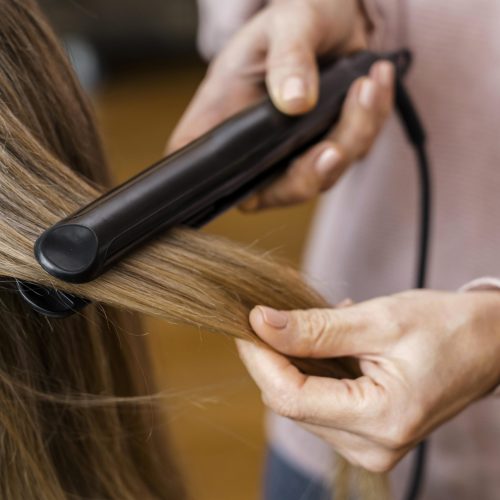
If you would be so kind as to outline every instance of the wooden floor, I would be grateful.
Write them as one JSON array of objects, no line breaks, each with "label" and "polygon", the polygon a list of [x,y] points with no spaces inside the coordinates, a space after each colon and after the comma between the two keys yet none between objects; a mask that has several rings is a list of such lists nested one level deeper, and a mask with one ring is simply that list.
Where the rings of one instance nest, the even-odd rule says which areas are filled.
[{"label": "wooden floor", "polygon": [[[259,498],[261,469],[264,452],[263,408],[257,391],[240,363],[231,339],[186,328],[175,327],[147,317],[145,322],[151,343],[160,388],[171,393],[169,417],[169,424],[174,435],[175,445],[192,497],[197,500],[247,500]],[[167,139],[203,74],[203,69],[197,63],[181,65],[173,64],[161,70],[143,70],[117,77],[105,84],[97,93],[96,106],[109,157],[118,180],[124,180],[160,157]],[[245,215],[232,211],[210,225],[206,230],[213,233],[223,234],[243,242],[258,242],[264,248],[277,249],[278,253],[296,263],[299,259],[307,226],[313,207],[309,205],[291,209],[271,211],[261,215]]]}]

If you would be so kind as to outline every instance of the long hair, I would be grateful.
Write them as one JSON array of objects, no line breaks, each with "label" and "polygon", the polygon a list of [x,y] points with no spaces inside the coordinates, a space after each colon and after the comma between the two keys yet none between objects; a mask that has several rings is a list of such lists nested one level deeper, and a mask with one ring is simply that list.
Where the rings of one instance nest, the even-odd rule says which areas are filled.
[{"label": "long hair", "polygon": [[[248,323],[248,312],[261,302],[279,309],[326,307],[324,300],[304,283],[298,272],[274,262],[267,254],[218,238],[185,229],[172,231],[133,254],[91,284],[73,285],[58,281],[42,271],[33,256],[33,243],[45,228],[98,196],[109,184],[108,171],[91,113],[62,51],[33,0],[0,0],[0,274],[3,278],[0,293],[0,497],[11,499],[113,498],[117,499],[156,498],[182,500],[186,495],[179,472],[171,456],[167,435],[158,428],[162,417],[156,405],[147,403],[155,390],[152,374],[147,372],[148,356],[144,337],[123,334],[139,328],[134,312],[158,316],[172,322],[194,325],[205,330],[241,338],[256,339]],[[83,313],[61,321],[45,318],[32,311],[15,292],[11,284],[14,277],[72,292],[93,300]],[[296,361],[305,370],[340,376],[355,376],[358,372],[355,362]]]}]

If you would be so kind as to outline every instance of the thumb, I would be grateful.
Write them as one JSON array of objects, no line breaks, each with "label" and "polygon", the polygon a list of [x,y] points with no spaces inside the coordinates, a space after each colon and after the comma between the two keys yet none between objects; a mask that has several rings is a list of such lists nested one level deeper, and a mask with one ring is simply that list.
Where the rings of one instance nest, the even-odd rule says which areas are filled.
[{"label": "thumb", "polygon": [[318,309],[287,311],[278,311],[269,307],[257,306],[250,313],[250,324],[259,337],[279,352],[291,356],[305,358],[324,358],[361,355],[367,352],[374,352],[374,346],[370,344],[370,334],[373,329],[370,319],[363,309],[357,306],[353,306],[341,309]]},{"label": "thumb", "polygon": [[[295,18],[292,22],[295,27],[285,24],[283,18],[275,27],[275,32],[270,34],[270,38],[266,66],[266,82],[268,91],[275,106],[281,111],[290,115],[302,114],[310,110],[316,105],[319,91],[319,72],[316,60],[314,42],[307,19],[299,20]],[[284,13],[283,17],[287,17]]]}]

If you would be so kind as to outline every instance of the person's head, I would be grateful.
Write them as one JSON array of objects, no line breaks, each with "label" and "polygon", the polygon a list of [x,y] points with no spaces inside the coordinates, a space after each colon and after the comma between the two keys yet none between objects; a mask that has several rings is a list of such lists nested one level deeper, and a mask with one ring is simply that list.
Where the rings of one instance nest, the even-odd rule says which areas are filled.
[{"label": "person's head", "polygon": [[34,2],[30,0],[0,0],[0,282],[0,498],[25,499],[82,497],[93,498],[137,498],[141,495],[162,498],[183,498],[180,476],[168,454],[168,444],[161,430],[151,430],[152,415],[156,412],[151,405],[120,404],[120,398],[144,396],[153,389],[151,380],[143,380],[140,375],[148,366],[143,338],[124,334],[139,330],[134,314],[122,313],[105,306],[91,305],[84,313],[65,320],[51,320],[31,311],[12,287],[12,278],[33,272],[32,251],[33,240],[44,224],[95,195],[95,185],[103,186],[108,183],[108,171],[90,111],[63,53]]},{"label": "person's head", "polygon": [[[33,244],[44,229],[96,197],[108,185],[108,171],[91,113],[62,51],[33,0],[0,0],[0,303],[0,498],[51,498],[161,498],[182,499],[185,495],[180,476],[169,454],[168,443],[154,416],[158,409],[147,396],[154,390],[144,337],[129,335],[140,327],[132,311],[160,316],[170,321],[188,323],[210,331],[238,337],[252,337],[247,314],[257,303],[283,309],[300,309],[325,305],[322,299],[305,285],[297,272],[275,263],[267,254],[201,233],[181,229],[170,232],[132,255],[96,281],[82,286],[62,283],[43,272],[33,257]],[[42,317],[23,302],[12,284],[15,278],[50,286],[78,294],[94,301],[83,312],[63,320]],[[353,365],[333,366],[332,373],[357,373]]]}]

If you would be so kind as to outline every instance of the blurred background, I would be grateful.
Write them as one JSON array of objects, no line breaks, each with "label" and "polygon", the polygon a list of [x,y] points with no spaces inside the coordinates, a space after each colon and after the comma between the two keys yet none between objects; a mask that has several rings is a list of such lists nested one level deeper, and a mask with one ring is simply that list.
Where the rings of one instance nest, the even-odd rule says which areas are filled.
[{"label": "blurred background", "polygon": [[[167,139],[206,71],[196,51],[197,14],[195,0],[40,0],[42,5],[64,43],[83,84],[92,97],[110,162],[117,182],[125,180],[162,157]],[[259,497],[261,472],[264,455],[264,413],[258,392],[240,363],[231,339],[186,328],[173,327],[155,319],[144,318],[159,380],[158,387],[169,394],[169,423],[175,446],[192,498],[199,500],[252,500]],[[232,210],[203,230],[245,243],[257,242],[262,247],[273,251],[298,266],[313,205],[271,211],[255,215],[244,215]]]}]

